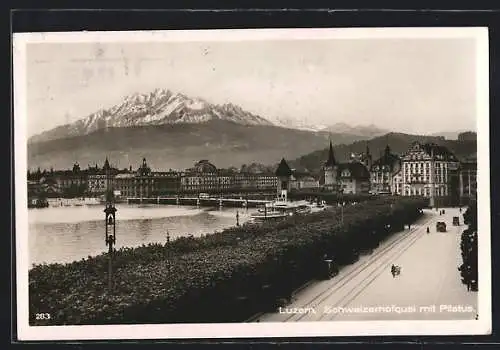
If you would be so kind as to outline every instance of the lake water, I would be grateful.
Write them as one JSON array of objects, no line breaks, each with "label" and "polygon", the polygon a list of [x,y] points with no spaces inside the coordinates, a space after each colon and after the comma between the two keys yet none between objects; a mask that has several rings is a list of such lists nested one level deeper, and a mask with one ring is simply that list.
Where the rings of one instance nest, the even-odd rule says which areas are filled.
[{"label": "lake water", "polygon": [[[86,205],[71,207],[52,207],[40,209],[29,209],[28,213],[29,227],[29,251],[30,263],[65,263],[96,255],[107,251],[105,240],[104,205]],[[150,243],[165,243],[168,229],[171,240],[177,237],[191,235],[198,236],[219,231],[227,227],[236,226],[236,214],[238,210],[240,223],[247,221],[251,212],[244,209],[228,208],[200,208],[184,206],[152,205],[139,205],[117,204],[116,241],[116,248],[137,246]]]}]

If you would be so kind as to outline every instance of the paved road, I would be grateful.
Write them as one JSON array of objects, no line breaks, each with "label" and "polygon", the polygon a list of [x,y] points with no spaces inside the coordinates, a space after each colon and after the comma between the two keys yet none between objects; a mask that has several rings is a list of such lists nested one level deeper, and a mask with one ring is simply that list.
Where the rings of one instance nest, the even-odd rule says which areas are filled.
[{"label": "paved road", "polygon": [[[314,282],[296,295],[290,305],[283,308],[278,312],[264,315],[259,318],[259,322],[275,322],[349,320],[443,320],[475,319],[477,304],[477,293],[468,291],[461,281],[457,267],[461,264],[460,245],[460,234],[466,227],[463,223],[462,213],[456,208],[445,208],[446,213],[442,216],[434,210],[425,210],[423,217],[408,230],[397,233],[379,246],[372,254],[362,257],[358,262],[342,269],[338,275],[330,280]],[[447,233],[436,232],[436,221],[444,221],[447,225]],[[401,275],[394,277],[390,272],[391,263],[401,266]],[[461,226],[452,226],[452,216],[460,216]],[[426,227],[430,227],[430,234],[426,233]]]}]

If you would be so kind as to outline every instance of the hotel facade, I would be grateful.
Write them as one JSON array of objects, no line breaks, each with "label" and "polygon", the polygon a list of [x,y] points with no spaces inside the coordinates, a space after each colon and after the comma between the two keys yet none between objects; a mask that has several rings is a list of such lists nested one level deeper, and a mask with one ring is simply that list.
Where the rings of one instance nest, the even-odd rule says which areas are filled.
[{"label": "hotel facade", "polygon": [[392,188],[398,191],[395,193],[404,196],[423,196],[431,199],[432,206],[435,199],[446,198],[453,203],[458,203],[460,196],[460,189],[459,176],[460,162],[456,156],[450,151],[446,147],[431,143],[423,144],[415,141],[401,157],[401,169],[393,177],[393,183],[398,184]]}]

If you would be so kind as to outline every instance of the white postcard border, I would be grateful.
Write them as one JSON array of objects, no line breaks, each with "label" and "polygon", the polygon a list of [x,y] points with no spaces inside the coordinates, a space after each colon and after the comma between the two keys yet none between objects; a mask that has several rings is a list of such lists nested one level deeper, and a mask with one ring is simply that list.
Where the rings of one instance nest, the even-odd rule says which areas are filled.
[{"label": "white postcard border", "polygon": [[[480,27],[449,28],[372,28],[296,29],[191,30],[173,31],[99,32],[34,33],[17,33],[13,35],[14,79],[14,114],[16,226],[17,310],[17,332],[19,340],[101,340],[134,339],[253,338],[284,337],[406,335],[466,335],[491,333],[491,260],[490,225],[489,123],[489,68],[488,29]],[[28,277],[28,239],[27,204],[26,174],[27,170],[26,103],[26,47],[28,43],[125,42],[210,41],[343,39],[379,39],[384,38],[471,38],[476,40],[477,56],[477,131],[478,167],[477,180],[479,233],[479,267],[478,320],[468,321],[378,321],[275,323],[184,324],[152,325],[63,326],[29,326]]]}]

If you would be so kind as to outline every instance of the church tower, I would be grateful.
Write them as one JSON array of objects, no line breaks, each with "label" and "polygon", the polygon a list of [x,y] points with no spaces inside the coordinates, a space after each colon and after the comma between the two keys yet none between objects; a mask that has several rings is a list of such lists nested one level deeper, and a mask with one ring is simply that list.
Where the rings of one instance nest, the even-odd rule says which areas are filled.
[{"label": "church tower", "polygon": [[278,194],[278,197],[282,199],[287,200],[287,195],[291,188],[291,181],[292,171],[287,163],[283,157],[277,169],[275,174],[278,179],[278,186],[277,190]]},{"label": "church tower", "polygon": [[373,163],[373,159],[369,149],[368,142],[366,146],[366,151],[364,159],[364,164],[367,168],[369,172],[370,171]]},{"label": "church tower", "polygon": [[336,192],[337,188],[337,173],[338,167],[333,151],[333,146],[330,140],[330,145],[328,157],[324,167],[325,183],[325,189]]},{"label": "church tower", "polygon": [[106,173],[111,170],[110,163],[109,165],[108,157],[106,157],[103,168],[103,171]]}]

